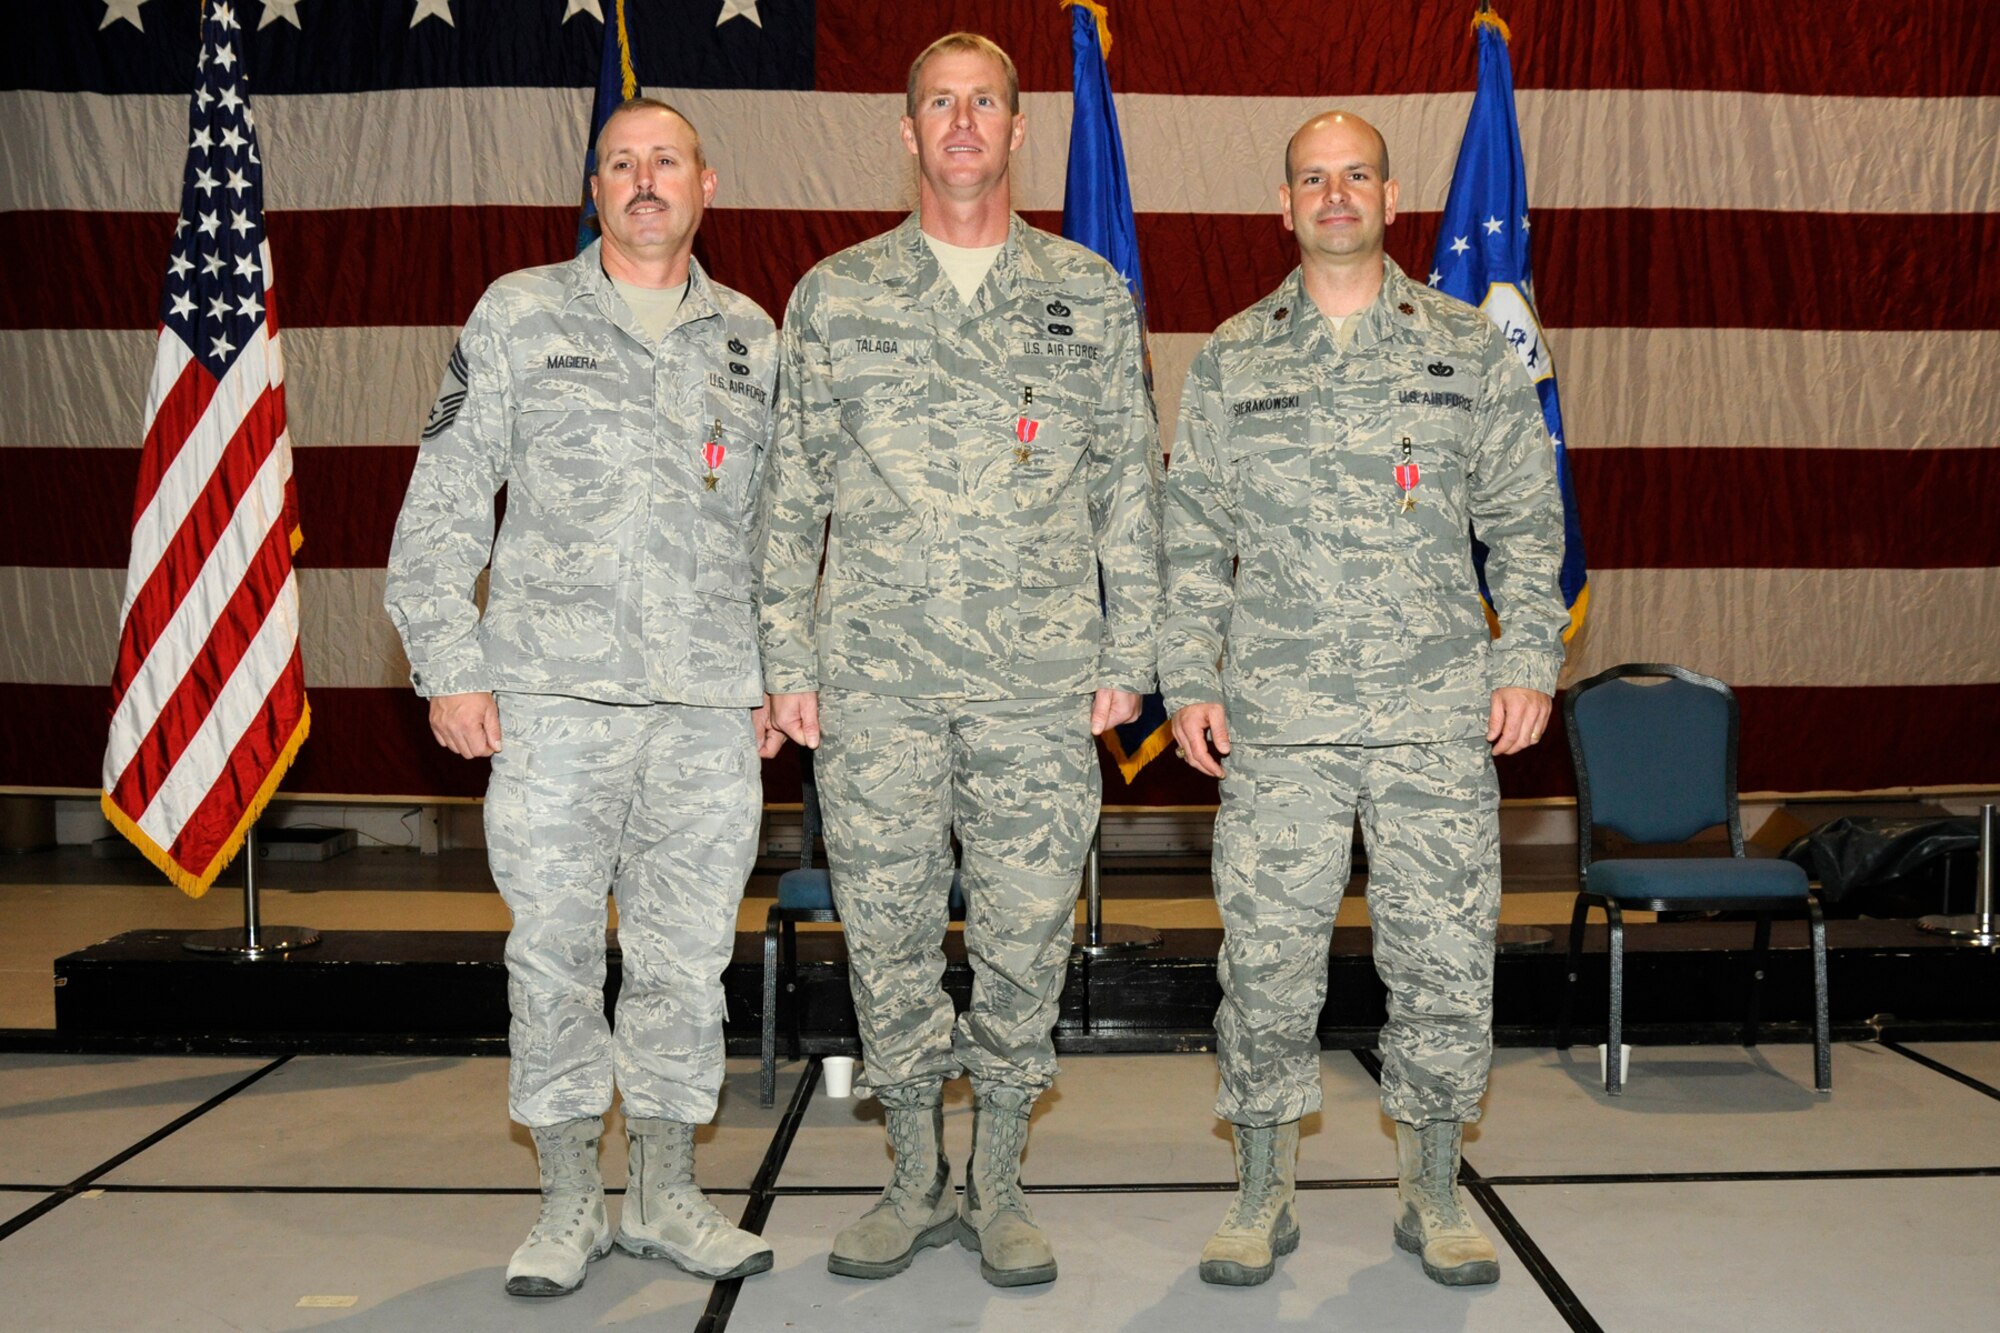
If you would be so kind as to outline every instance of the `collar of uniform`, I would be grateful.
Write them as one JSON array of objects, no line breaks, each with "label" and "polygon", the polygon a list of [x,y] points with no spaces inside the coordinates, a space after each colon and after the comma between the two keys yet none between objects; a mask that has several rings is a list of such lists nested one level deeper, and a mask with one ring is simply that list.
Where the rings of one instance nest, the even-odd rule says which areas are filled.
[{"label": "collar of uniform", "polygon": [[[959,297],[923,236],[919,213],[913,211],[893,233],[890,261],[879,278],[884,284],[904,290],[917,307],[926,309],[955,307]],[[1051,258],[1047,252],[1046,238],[1017,214],[1010,214],[1009,231],[988,279],[996,283],[1001,303],[1012,297],[1020,285],[1048,286],[1057,283]]]},{"label": "collar of uniform", "polygon": [[1302,267],[1295,267],[1274,292],[1264,300],[1264,317],[1263,340],[1266,344],[1276,344],[1296,339],[1303,340],[1309,336],[1311,320],[1320,319],[1319,311],[1304,287]]},{"label": "collar of uniform", "polygon": [[[565,306],[587,297],[597,302],[600,310],[614,290],[602,263],[602,238],[595,240],[571,261],[564,294]],[[715,298],[713,284],[697,258],[689,255],[690,281],[675,325],[720,313],[720,308]]]},{"label": "collar of uniform", "polygon": [[1420,335],[1428,332],[1429,326],[1422,300],[1415,293],[1415,286],[1396,262],[1385,254],[1383,258],[1384,272],[1383,281],[1376,297],[1361,313],[1351,341],[1352,348],[1370,347],[1394,338],[1406,328]]}]

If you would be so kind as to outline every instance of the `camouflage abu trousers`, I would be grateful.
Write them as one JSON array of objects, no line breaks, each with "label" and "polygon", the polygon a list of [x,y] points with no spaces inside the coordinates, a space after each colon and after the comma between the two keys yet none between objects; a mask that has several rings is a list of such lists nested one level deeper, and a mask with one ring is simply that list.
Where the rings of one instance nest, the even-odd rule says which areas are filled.
[{"label": "camouflage abu trousers", "polygon": [[[702,1123],[712,1118],[724,1069],[722,972],[732,954],[738,905],[754,859],[762,790],[749,709],[672,705],[615,705],[564,697],[503,693],[498,696],[504,747],[494,758],[484,812],[491,870],[514,919],[506,946],[510,1010],[510,1113],[531,1127],[600,1115],[609,1107],[615,1078],[627,1114]],[[614,1031],[604,1016],[606,890],[617,893],[622,978]]]},{"label": "camouflage abu trousers", "polygon": [[[865,1056],[865,1084],[877,1091],[971,1074],[976,1093],[1007,1085],[1040,1093],[1056,1072],[1052,1032],[1069,955],[1082,868],[1097,821],[1102,787],[1086,696],[980,702],[902,698],[836,689],[821,689],[822,744],[815,759],[833,889],[845,929],[852,992]],[[952,1002],[942,987],[954,831],[961,847],[960,876],[967,906],[964,940],[974,979],[970,1008],[954,1025]]]},{"label": "camouflage abu trousers", "polygon": [[1221,1081],[1216,1114],[1233,1123],[1260,1126],[1293,1121],[1321,1106],[1318,1019],[1326,998],[1329,936],[1349,876],[1352,829],[1357,810],[1370,863],[1367,887],[1376,968],[1388,991],[1388,1020],[1382,1030],[1382,1105],[1391,1118],[1409,1124],[1477,1120],[1490,1065],[1494,939],[1499,907],[1498,788],[1487,742],[1478,740],[1371,747],[1237,745],[1226,759],[1214,843],[1213,876],[1226,936],[1218,969],[1224,997],[1216,1022]]}]

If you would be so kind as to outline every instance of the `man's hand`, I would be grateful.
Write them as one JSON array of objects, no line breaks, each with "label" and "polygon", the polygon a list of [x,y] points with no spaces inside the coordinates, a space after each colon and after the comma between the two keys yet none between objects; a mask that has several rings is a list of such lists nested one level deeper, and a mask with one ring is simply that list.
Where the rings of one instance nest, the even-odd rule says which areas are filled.
[{"label": "man's hand", "polygon": [[487,757],[502,749],[501,727],[494,693],[481,691],[437,696],[430,700],[429,720],[434,736],[441,746],[464,758]]},{"label": "man's hand", "polygon": [[1502,687],[1493,692],[1487,737],[1496,757],[1516,753],[1539,741],[1552,709],[1552,696],[1522,687]]},{"label": "man's hand", "polygon": [[1229,734],[1223,704],[1190,704],[1174,714],[1171,728],[1177,745],[1176,753],[1193,768],[1212,777],[1223,778],[1224,772],[1220,758],[1230,752]]},{"label": "man's hand", "polygon": [[1133,692],[1102,687],[1094,693],[1090,719],[1091,731],[1094,736],[1101,736],[1109,729],[1138,718],[1141,706],[1141,697]]},{"label": "man's hand", "polygon": [[817,749],[821,741],[817,691],[769,695],[769,726],[807,749]]},{"label": "man's hand", "polygon": [[772,724],[770,718],[770,707],[771,697],[767,694],[763,705],[752,710],[752,717],[755,741],[758,755],[766,759],[774,757],[782,747],[786,739],[785,734]]}]

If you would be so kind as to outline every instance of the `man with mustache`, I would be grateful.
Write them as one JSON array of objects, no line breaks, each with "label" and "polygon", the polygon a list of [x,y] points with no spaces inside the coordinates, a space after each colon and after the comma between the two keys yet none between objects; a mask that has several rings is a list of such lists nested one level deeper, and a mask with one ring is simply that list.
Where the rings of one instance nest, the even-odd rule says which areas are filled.
[{"label": "man with mustache", "polygon": [[[1300,1118],[1321,1106],[1317,1021],[1326,996],[1329,936],[1347,879],[1356,811],[1367,843],[1375,963],[1390,995],[1382,1036],[1382,1106],[1396,1124],[1401,1183],[1394,1239],[1440,1284],[1493,1283],[1498,1257],[1465,1210],[1457,1188],[1462,1126],[1477,1119],[1490,1065],[1493,955],[1500,893],[1494,757],[1539,741],[1562,660],[1566,612],[1556,584],[1563,530],[1550,444],[1534,389],[1514,353],[1483,313],[1410,280],[1383,251],[1399,198],[1381,133],[1355,116],[1331,112],[1308,121],[1288,142],[1279,205],[1301,263],[1276,291],[1220,327],[1195,360],[1187,378],[1166,502],[1168,606],[1160,672],[1179,750],[1194,768],[1223,780],[1212,862],[1223,926],[1217,1114],[1234,1126],[1240,1191],[1200,1260],[1206,1282],[1260,1284],[1300,1238],[1293,1195]],[[1474,572],[1469,524],[1491,549],[1485,570],[1504,634],[1490,642]]]},{"label": "man with mustache", "polygon": [[[427,426],[394,537],[386,596],[439,744],[464,758],[492,757],[484,815],[492,874],[515,919],[506,947],[511,1012],[509,1112],[530,1130],[541,1164],[542,1212],[507,1268],[506,1290],[525,1297],[567,1294],[612,1244],[707,1277],[737,1277],[771,1268],[771,1248],[728,1222],[698,1191],[693,1174],[694,1127],[713,1118],[724,1068],[722,984],[761,815],[760,756],[783,744],[767,727],[754,632],[752,534],[775,379],[775,327],[752,301],[712,280],[692,256],[693,238],[717,186],[692,123],[667,104],[640,97],[623,104],[601,128],[590,185],[602,236],[571,261],[509,274],[488,288],[461,335]],[[614,1084],[623,1097],[630,1171],[618,1230],[610,1229],[597,1158]],[[614,1030],[604,1016],[606,889],[617,893],[622,973]],[[473,583],[490,558],[490,588],[481,614]],[[494,497],[503,485],[507,506],[495,542]]]},{"label": "man with mustache", "polygon": [[[1019,1188],[1020,1161],[1032,1107],[1056,1074],[1052,1037],[1083,863],[1097,819],[1101,786],[1093,735],[1134,716],[1154,677],[1160,455],[1134,301],[1113,268],[1081,247],[1030,227],[1011,212],[1009,159],[1026,134],[1013,61],[985,37],[956,32],[929,46],[910,67],[901,136],[918,169],[918,210],[893,231],[826,259],[797,284],[783,323],[777,432],[767,490],[761,631],[774,725],[816,753],[832,883],[844,926],[867,1083],[884,1106],[895,1174],[879,1203],[835,1238],[828,1266],[835,1274],[878,1279],[904,1270],[922,1248],[960,1239],[996,1286],[1052,1282],[1057,1263]],[[941,984],[954,834],[960,847],[973,1001],[958,1022]],[[941,1147],[941,1084],[969,1071],[975,1100],[972,1153],[958,1210]]]}]

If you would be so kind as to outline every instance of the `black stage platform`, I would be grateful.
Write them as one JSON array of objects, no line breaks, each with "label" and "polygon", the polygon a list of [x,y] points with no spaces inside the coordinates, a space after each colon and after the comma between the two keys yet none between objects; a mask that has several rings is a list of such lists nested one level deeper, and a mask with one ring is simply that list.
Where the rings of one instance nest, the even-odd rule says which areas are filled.
[{"label": "black stage platform", "polygon": [[[507,1023],[502,933],[494,932],[329,932],[319,946],[253,962],[187,952],[181,931],[138,931],[59,958],[55,963],[56,1029],[0,1031],[0,1048],[88,1051],[186,1051],[501,1052]],[[1831,1005],[1835,1039],[2000,1039],[2000,951],[1949,945],[1900,920],[1829,921]],[[1219,991],[1213,974],[1218,930],[1168,930],[1157,950],[1125,957],[1072,960],[1057,1032],[1058,1048],[1071,1052],[1189,1051],[1209,1048]],[[1747,923],[1679,922],[1627,926],[1627,1040],[1635,1045],[1737,1043],[1747,992],[1752,927]],[[1567,927],[1554,926],[1552,948],[1500,956],[1496,986],[1496,1041],[1509,1046],[1550,1045],[1564,984]],[[856,1048],[842,936],[802,931],[795,1003],[803,1051],[822,1054]],[[1384,1018],[1384,995],[1369,958],[1369,930],[1336,930],[1321,1035],[1329,1047],[1370,1047]],[[1810,963],[1803,922],[1777,923],[1762,1004],[1764,1041],[1810,1041]],[[731,1054],[756,1054],[761,1014],[762,935],[743,933],[725,978]],[[1607,978],[1602,927],[1591,927],[1577,1011],[1579,1044],[1602,1041]],[[946,985],[963,1006],[971,978],[956,931],[948,939]],[[619,955],[612,948],[607,992],[616,994]]]}]

